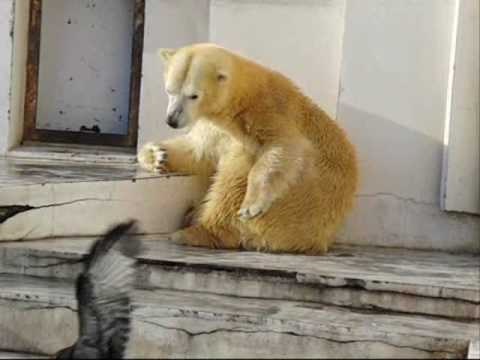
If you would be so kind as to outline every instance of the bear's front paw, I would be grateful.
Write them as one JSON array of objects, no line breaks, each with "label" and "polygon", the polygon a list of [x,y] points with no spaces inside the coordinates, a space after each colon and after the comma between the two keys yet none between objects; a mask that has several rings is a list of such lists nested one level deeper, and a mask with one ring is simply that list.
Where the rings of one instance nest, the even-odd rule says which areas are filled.
[{"label": "bear's front paw", "polygon": [[168,172],[167,160],[168,156],[166,150],[161,144],[149,143],[142,148],[138,154],[138,161],[141,167],[149,171],[157,173],[164,173]]},{"label": "bear's front paw", "polygon": [[240,209],[237,213],[241,220],[246,221],[257,217],[263,214],[270,208],[270,204],[268,202],[262,201],[257,201],[251,204],[249,204],[244,201]]}]

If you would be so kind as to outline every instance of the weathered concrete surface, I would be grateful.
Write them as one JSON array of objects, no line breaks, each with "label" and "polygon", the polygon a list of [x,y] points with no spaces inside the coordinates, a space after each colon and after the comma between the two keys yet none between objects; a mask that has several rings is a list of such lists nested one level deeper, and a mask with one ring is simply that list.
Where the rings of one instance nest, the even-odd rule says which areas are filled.
[{"label": "weathered concrete surface", "polygon": [[[443,358],[462,357],[466,355],[470,339],[478,334],[478,326],[474,324],[414,316],[386,315],[351,311],[335,307],[299,302],[239,298],[189,292],[179,292],[164,290],[138,291],[135,296],[134,315],[134,332],[129,351],[132,356],[147,357],[270,357],[380,357]],[[70,284],[23,277],[2,276],[0,280],[0,322],[3,334],[0,338],[0,347],[16,351],[50,354],[71,343],[76,335],[76,306],[73,296],[73,289]]]},{"label": "weathered concrete surface", "polygon": [[4,351],[0,351],[0,359],[26,359],[46,359],[46,357],[44,357],[37,355],[21,353],[10,352]]},{"label": "weathered concrete surface", "polygon": [[468,354],[468,359],[480,359],[480,338],[476,339],[473,339],[470,344]]},{"label": "weathered concrete surface", "polygon": [[[146,252],[139,258],[142,264],[141,287],[170,289],[232,295],[242,297],[307,301],[364,309],[375,310],[386,313],[399,312],[468,319],[480,319],[480,276],[479,257],[468,255],[450,255],[445,253],[373,248],[337,247],[326,256],[316,257],[264,254],[252,252],[216,251],[178,246],[156,236],[144,237]],[[21,274],[53,278],[74,279],[80,268],[79,261],[91,243],[91,239],[73,238],[12,243],[6,242],[0,245],[0,273]]]},{"label": "weathered concrete surface", "polygon": [[0,241],[34,239],[64,236],[84,236],[101,234],[112,224],[130,218],[139,219],[142,233],[163,233],[176,230],[183,219],[184,214],[201,192],[194,178],[180,175],[161,175],[155,176],[137,171],[136,167],[123,165],[119,167],[100,165],[88,165],[71,162],[53,162],[4,159],[0,158]]},{"label": "weathered concrete surface", "polygon": [[[347,218],[343,227],[337,235],[338,243],[368,246],[380,246],[432,250],[437,250],[480,254],[480,216],[441,211],[439,201],[428,201],[418,200],[413,197],[400,195],[396,192],[365,192],[356,196],[356,204],[353,211]],[[368,115],[356,119],[361,123],[372,117]],[[407,142],[408,138],[402,139]]]},{"label": "weathered concrete surface", "polygon": [[4,154],[8,148],[6,135],[9,131],[10,111],[10,84],[11,74],[12,56],[13,42],[12,38],[13,32],[13,16],[14,0],[5,0],[0,2],[0,44],[2,44],[2,55],[0,58],[0,136],[0,155]]},{"label": "weathered concrete surface", "polygon": [[[162,67],[156,55],[157,47],[174,47],[200,41],[219,41],[283,71],[299,82],[306,91],[322,104],[327,100],[334,111],[338,88],[338,120],[345,128],[358,149],[363,175],[356,207],[339,236],[340,241],[347,244],[451,250],[480,253],[480,217],[446,213],[440,210],[440,185],[449,55],[455,1],[390,1],[376,0],[348,1],[343,18],[343,1],[276,1],[254,0],[245,1],[221,0],[147,0],[142,96],[140,115],[139,143],[175,135],[167,127],[163,118],[166,102],[162,81]],[[16,0],[14,79],[10,85],[12,0],[0,1],[0,43],[5,45],[4,56],[0,60],[0,154],[21,141],[22,101],[26,47],[27,0]],[[279,29],[278,19],[298,25],[302,40],[288,26]],[[12,88],[12,122],[8,122],[9,99],[7,94]],[[269,29],[252,27],[251,23],[270,24]],[[321,70],[304,65],[323,65]],[[340,84],[334,83],[341,72]]]},{"label": "weathered concrete surface", "polygon": [[71,144],[45,144],[35,144],[23,145],[10,150],[8,156],[17,159],[27,159],[32,163],[33,159],[37,160],[56,160],[72,162],[82,162],[87,165],[96,164],[124,165],[126,170],[136,162],[136,150],[132,148],[127,148],[104,146],[95,146]]},{"label": "weathered concrete surface", "polygon": [[361,178],[357,203],[339,238],[343,243],[361,245],[432,249],[449,251],[480,252],[480,217],[445,212],[440,209],[440,189],[444,143],[444,133],[447,103],[449,65],[456,1],[403,1],[358,0],[347,2],[341,73],[341,87],[338,105],[338,120],[346,130],[358,150]]}]

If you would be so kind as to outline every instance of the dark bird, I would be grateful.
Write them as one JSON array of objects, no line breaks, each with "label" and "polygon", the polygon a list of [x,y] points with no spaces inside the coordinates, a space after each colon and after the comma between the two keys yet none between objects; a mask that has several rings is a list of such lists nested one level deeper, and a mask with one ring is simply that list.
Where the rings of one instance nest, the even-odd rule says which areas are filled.
[{"label": "dark bird", "polygon": [[78,276],[76,283],[76,295],[78,303],[79,331],[79,338],[73,345],[58,352],[56,356],[59,359],[94,359],[107,358],[120,359],[124,358],[130,331],[130,325],[131,294],[136,277],[135,258],[141,251],[141,245],[139,240],[128,236],[136,225],[135,220],[116,225],[93,245],[85,259],[83,272]]}]

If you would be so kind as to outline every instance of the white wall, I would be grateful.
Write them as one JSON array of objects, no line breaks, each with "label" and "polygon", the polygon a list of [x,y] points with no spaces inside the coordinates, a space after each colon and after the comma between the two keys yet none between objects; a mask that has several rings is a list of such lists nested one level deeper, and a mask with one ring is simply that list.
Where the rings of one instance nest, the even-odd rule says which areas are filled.
[{"label": "white wall", "polygon": [[1,0],[0,3],[0,71],[0,155],[6,152],[7,146],[7,134],[9,130],[9,121],[10,115],[9,111],[10,107],[10,90],[12,43],[13,45],[11,34],[13,21],[13,0]]},{"label": "white wall", "polygon": [[342,241],[351,243],[456,250],[480,250],[480,218],[471,216],[445,213],[440,210],[440,189],[444,124],[447,95],[449,60],[455,0],[411,0],[393,1],[371,0],[348,0],[347,5],[342,72],[338,119],[347,129],[358,149],[361,165],[361,184],[356,208],[341,235]]},{"label": "white wall", "polygon": [[[150,140],[157,140],[179,135],[178,130],[172,130],[165,123],[166,99],[163,89],[163,81],[162,66],[156,54],[159,47],[175,48],[197,42],[211,41],[251,57],[288,75],[331,114],[335,116],[337,104],[341,59],[344,11],[345,0],[248,1],[228,0],[146,0],[146,21],[139,137],[139,146]],[[323,56],[312,56],[320,52]],[[310,34],[324,34],[321,36],[314,36]]]},{"label": "white wall", "polygon": [[[142,92],[140,113],[139,146],[149,140],[156,140],[178,134],[165,125],[166,96],[163,91],[162,66],[156,55],[158,47],[178,47],[194,42],[215,41],[286,73],[331,114],[337,113],[338,121],[345,127],[358,150],[361,168],[361,184],[355,209],[339,235],[339,241],[347,243],[453,250],[480,251],[480,217],[447,213],[439,209],[444,124],[447,93],[449,53],[451,41],[454,0],[210,0],[147,0]],[[0,59],[0,134],[4,134],[7,125],[10,42],[9,33],[10,1],[0,0],[0,43],[3,47]],[[4,136],[0,136],[0,155],[5,146]],[[14,65],[22,69],[21,57]],[[21,107],[14,104],[13,110],[18,112]]]},{"label": "white wall", "polygon": [[480,218],[442,212],[439,205],[444,122],[445,116],[450,48],[455,0],[399,0],[395,1],[375,0],[333,0],[261,1],[211,0],[210,40],[243,53],[283,72],[297,82],[304,91],[312,97],[344,126],[358,149],[361,166],[361,183],[356,207],[339,235],[339,241],[346,243],[454,250],[480,250]]},{"label": "white wall", "polygon": [[245,1],[231,0],[211,0],[210,40],[252,58],[289,76],[310,96],[316,101],[331,115],[335,117],[337,105],[344,25],[345,0],[297,0],[293,1],[277,0],[249,0]]},{"label": "white wall", "polygon": [[174,48],[183,46],[196,42],[208,42],[209,0],[146,0],[146,7],[145,32],[144,45],[142,86],[139,125],[139,138],[138,145],[141,146],[148,141],[162,139],[179,134],[170,128],[165,124],[167,99],[163,88],[163,70],[162,65],[157,55],[158,48]]}]

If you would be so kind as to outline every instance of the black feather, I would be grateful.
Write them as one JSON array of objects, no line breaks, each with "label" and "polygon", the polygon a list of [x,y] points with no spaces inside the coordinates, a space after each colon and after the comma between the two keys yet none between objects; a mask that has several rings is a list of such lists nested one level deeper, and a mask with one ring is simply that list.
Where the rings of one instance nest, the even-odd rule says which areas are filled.
[{"label": "black feather", "polygon": [[136,262],[134,258],[142,251],[140,241],[128,235],[136,228],[136,221],[130,221],[118,225],[109,230],[101,239],[94,243],[85,259],[83,272],[78,277],[76,283],[76,294],[79,311],[79,337],[75,344],[57,353],[57,358],[63,359],[98,358],[123,358],[129,338],[130,328],[130,296],[136,276],[135,269]]}]

